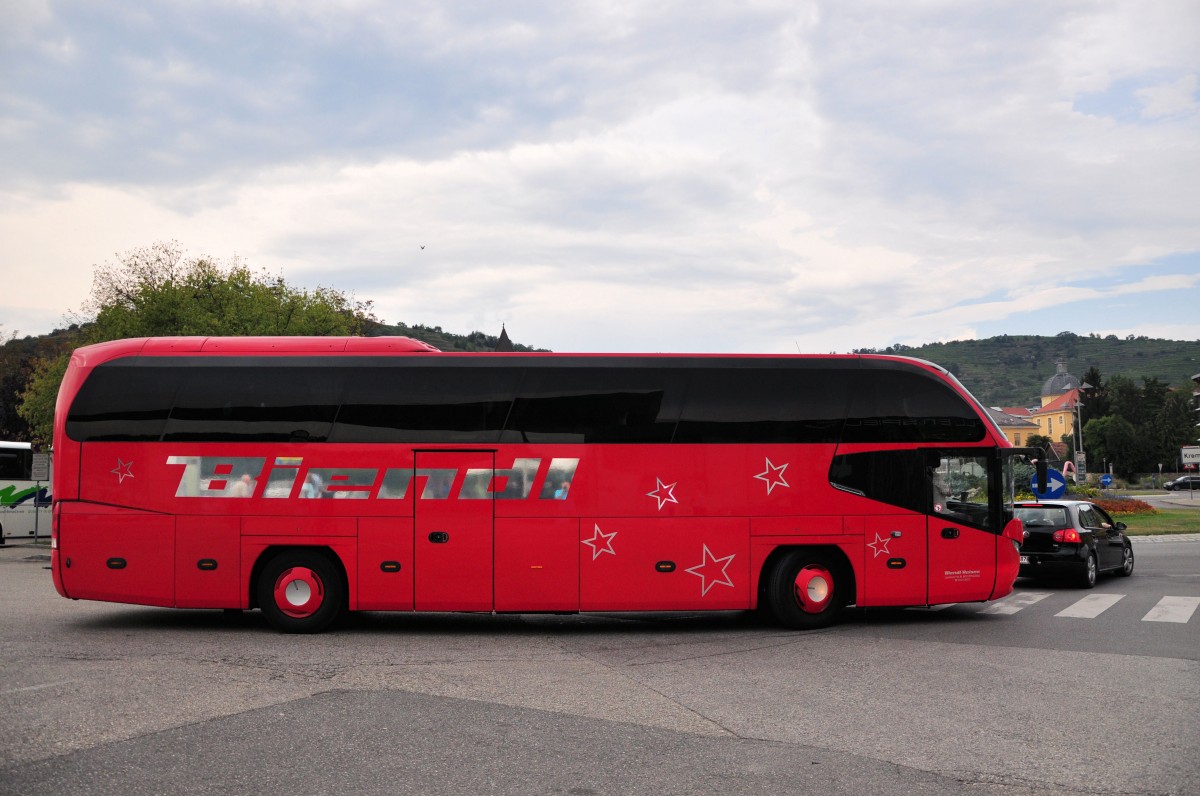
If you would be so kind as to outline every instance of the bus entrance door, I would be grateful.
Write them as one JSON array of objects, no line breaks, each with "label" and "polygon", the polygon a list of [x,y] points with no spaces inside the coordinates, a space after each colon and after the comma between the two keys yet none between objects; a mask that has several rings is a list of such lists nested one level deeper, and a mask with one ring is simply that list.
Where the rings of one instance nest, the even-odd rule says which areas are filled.
[{"label": "bus entrance door", "polygon": [[491,611],[493,607],[493,495],[490,489],[494,471],[493,453],[487,452],[419,452],[415,453],[414,549],[415,607],[417,611]]},{"label": "bus entrance door", "polygon": [[996,534],[955,522],[946,517],[930,516],[929,521],[929,605],[989,600],[994,586],[996,574]]}]

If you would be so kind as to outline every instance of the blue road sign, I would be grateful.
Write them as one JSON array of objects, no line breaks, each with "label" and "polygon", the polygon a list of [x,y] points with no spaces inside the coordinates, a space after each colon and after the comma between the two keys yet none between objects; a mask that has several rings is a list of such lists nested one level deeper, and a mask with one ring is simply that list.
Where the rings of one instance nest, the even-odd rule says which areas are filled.
[{"label": "blue road sign", "polygon": [[1113,477],[1109,474],[1105,474],[1101,476],[1100,481],[1103,488],[1108,488],[1112,485],[1113,481]]},{"label": "blue road sign", "polygon": [[1062,473],[1054,469],[1048,469],[1046,481],[1046,491],[1039,492],[1037,486],[1037,478],[1036,474],[1031,477],[1031,489],[1036,497],[1040,500],[1052,499],[1058,499],[1064,496],[1066,488],[1066,481]]}]

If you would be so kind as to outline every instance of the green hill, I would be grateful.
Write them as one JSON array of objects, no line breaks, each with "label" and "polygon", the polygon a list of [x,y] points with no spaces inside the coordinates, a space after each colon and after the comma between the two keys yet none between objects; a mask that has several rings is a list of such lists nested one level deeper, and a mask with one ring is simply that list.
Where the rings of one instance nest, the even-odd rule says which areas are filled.
[{"label": "green hill", "polygon": [[987,339],[925,344],[919,347],[893,346],[883,349],[856,349],[856,353],[885,353],[916,357],[940,364],[955,375],[987,406],[1023,406],[1036,404],[1045,381],[1055,374],[1057,361],[1065,361],[1069,373],[1081,378],[1090,367],[1097,368],[1105,380],[1117,374],[1128,377],[1139,383],[1143,377],[1152,377],[1178,388],[1191,388],[1191,376],[1200,372],[1200,341],[1173,341],[1142,337],[1121,339],[1116,337],[1082,336],[1065,331],[1053,337],[1004,335]]}]

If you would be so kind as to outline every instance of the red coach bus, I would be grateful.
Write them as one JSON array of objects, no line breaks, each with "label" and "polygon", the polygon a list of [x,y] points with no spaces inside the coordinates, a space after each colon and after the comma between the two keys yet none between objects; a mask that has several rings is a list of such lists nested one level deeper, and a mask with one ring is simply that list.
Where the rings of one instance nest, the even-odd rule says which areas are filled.
[{"label": "red coach bus", "polygon": [[285,632],[320,632],[347,610],[511,612],[683,611],[767,608],[782,625],[800,629],[826,626],[847,606],[909,606],[994,599],[1010,594],[1017,571],[1021,523],[1010,518],[1011,466],[1017,453],[965,389],[943,369],[923,361],[883,356],[448,354],[408,338],[151,338],[109,342],[76,350],[61,386],[56,412],[52,568],[55,587],[64,597],[183,608],[260,609],[272,625]]}]

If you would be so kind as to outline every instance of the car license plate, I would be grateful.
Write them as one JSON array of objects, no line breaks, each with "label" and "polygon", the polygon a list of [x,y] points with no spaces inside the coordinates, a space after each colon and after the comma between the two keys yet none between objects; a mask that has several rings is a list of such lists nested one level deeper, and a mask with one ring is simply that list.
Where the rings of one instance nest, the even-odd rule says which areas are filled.
[{"label": "car license plate", "polygon": [[1021,555],[1020,558],[1020,564],[1029,564],[1030,562],[1029,556],[1025,555]]}]

